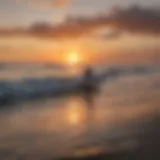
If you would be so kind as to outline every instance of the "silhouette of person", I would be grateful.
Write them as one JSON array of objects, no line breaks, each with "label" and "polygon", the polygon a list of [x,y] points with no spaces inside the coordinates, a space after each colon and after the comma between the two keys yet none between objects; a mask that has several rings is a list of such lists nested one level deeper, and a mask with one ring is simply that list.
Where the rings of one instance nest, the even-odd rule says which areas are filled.
[{"label": "silhouette of person", "polygon": [[91,67],[87,67],[84,72],[84,76],[86,79],[87,80],[92,80],[93,76],[93,71]]},{"label": "silhouette of person", "polygon": [[87,93],[92,92],[93,84],[93,72],[91,67],[87,67],[84,72],[84,78],[83,76],[84,80],[84,88],[85,92],[89,92]]},{"label": "silhouette of person", "polygon": [[84,96],[85,96],[84,98],[87,104],[87,106],[92,107],[93,105],[93,93],[95,92],[94,79],[93,71],[91,67],[87,67],[84,72],[84,74],[83,79],[84,77],[83,86]]}]

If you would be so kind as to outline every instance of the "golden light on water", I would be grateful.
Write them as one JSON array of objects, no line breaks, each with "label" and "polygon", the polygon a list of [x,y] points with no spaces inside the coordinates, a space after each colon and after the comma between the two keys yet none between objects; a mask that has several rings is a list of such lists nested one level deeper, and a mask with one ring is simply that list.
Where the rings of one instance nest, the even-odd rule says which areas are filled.
[{"label": "golden light on water", "polygon": [[78,125],[84,122],[82,121],[85,121],[86,117],[86,108],[77,100],[78,101],[73,101],[68,104],[67,113],[68,120],[69,124],[74,125]]},{"label": "golden light on water", "polygon": [[69,118],[69,120],[71,124],[78,124],[79,123],[80,117],[77,111],[75,110],[74,112],[74,110],[70,113]]}]

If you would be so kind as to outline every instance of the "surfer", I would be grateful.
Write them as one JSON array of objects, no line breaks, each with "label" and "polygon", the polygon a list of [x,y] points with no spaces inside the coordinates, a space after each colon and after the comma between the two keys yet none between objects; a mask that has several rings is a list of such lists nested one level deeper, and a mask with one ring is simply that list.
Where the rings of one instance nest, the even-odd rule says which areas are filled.
[{"label": "surfer", "polygon": [[83,80],[82,89],[84,94],[84,98],[87,104],[87,106],[91,106],[89,107],[93,106],[93,100],[94,94],[96,90],[96,84],[95,84],[93,71],[91,67],[87,67],[84,71],[83,76]]},{"label": "surfer", "polygon": [[91,67],[87,67],[84,72],[83,81],[84,79],[83,84],[83,88],[86,93],[88,93],[92,92],[93,88],[93,72]]},{"label": "surfer", "polygon": [[87,80],[92,80],[93,76],[93,71],[91,67],[87,67],[84,72],[84,78]]}]

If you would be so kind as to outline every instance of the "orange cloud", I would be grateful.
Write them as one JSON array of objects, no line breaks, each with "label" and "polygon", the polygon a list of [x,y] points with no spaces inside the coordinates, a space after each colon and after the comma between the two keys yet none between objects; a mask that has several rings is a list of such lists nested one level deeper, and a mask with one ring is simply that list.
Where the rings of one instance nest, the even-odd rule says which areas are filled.
[{"label": "orange cloud", "polygon": [[51,6],[55,7],[59,7],[59,8],[63,7],[68,6],[69,3],[70,5],[71,0],[55,0],[51,3],[54,4]]},{"label": "orange cloud", "polygon": [[68,18],[68,20],[61,24],[57,26],[51,25],[52,24],[41,23],[37,23],[33,24],[30,28],[26,29],[6,30],[1,29],[0,31],[0,35],[2,36],[23,35],[45,38],[75,38],[80,37],[89,36],[95,31],[102,29],[106,27],[110,27],[114,29],[116,34],[113,34],[115,38],[120,33],[121,33],[125,32],[143,34],[150,34],[159,35],[160,33],[160,10],[158,9],[149,9],[133,6],[133,7],[125,9],[121,9],[115,10],[109,15],[104,14],[100,16],[80,18]]}]

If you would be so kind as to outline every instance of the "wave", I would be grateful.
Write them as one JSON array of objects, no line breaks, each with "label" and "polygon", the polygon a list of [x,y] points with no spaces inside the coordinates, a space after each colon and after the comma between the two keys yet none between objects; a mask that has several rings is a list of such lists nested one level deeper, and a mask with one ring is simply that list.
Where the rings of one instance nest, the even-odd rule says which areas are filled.
[{"label": "wave", "polygon": [[[80,77],[60,78],[51,77],[45,78],[33,78],[22,80],[23,81],[13,82],[1,81],[0,84],[0,105],[14,103],[12,102],[28,101],[26,100],[38,99],[42,97],[55,96],[60,94],[64,94],[77,92],[82,89],[80,87],[83,82],[83,78],[79,76]],[[135,74],[153,73],[153,71],[159,72],[159,68],[129,68],[129,69],[121,67],[115,67],[117,68],[112,67],[112,68],[103,70],[103,72],[99,72],[94,76],[94,80],[98,83],[96,84],[102,83],[107,80],[126,75]]]},{"label": "wave", "polygon": [[23,101],[31,99],[34,99],[42,97],[60,93],[69,92],[73,90],[76,90],[76,86],[78,85],[78,80],[68,79],[62,79],[49,78],[45,79],[33,79],[25,80],[21,82],[1,82],[0,85],[0,103],[3,104],[19,101]]}]

